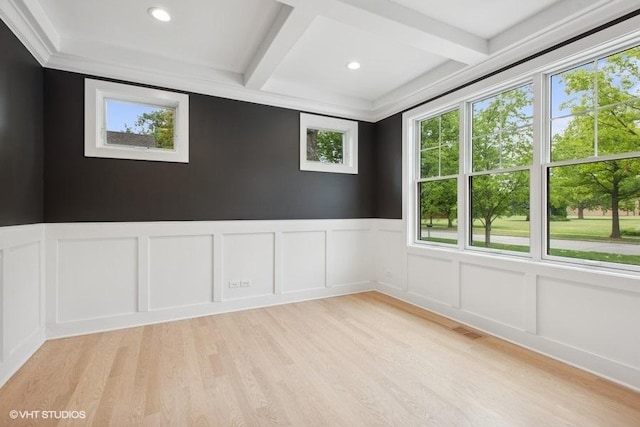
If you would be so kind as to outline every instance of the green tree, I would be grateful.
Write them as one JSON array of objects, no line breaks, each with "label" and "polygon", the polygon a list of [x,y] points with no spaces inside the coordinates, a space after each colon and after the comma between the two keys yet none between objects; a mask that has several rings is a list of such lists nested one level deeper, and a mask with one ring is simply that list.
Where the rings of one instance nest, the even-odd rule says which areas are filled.
[{"label": "green tree", "polygon": [[307,160],[325,163],[343,163],[344,137],[343,133],[335,131],[329,131],[314,129],[307,129]]},{"label": "green tree", "polygon": [[[635,48],[598,60],[597,70],[593,67],[581,67],[562,74],[567,99],[560,107],[570,110],[573,115],[565,130],[553,137],[553,160],[562,160],[640,151],[640,104],[637,98],[640,81],[640,48]],[[556,188],[554,197],[565,197],[567,204],[580,208],[598,207],[611,210],[612,216],[610,238],[621,238],[619,212],[621,203],[640,197],[640,161],[635,159],[618,159],[586,163],[558,168],[552,186]]]},{"label": "green tree", "polygon": [[134,123],[134,129],[125,124],[125,131],[129,133],[133,133],[148,135],[153,135],[155,140],[155,145],[157,148],[170,149],[174,149],[175,110],[171,109],[157,109],[155,111],[141,114]]},{"label": "green tree", "polygon": [[420,186],[421,195],[421,214],[423,219],[427,218],[431,220],[434,218],[447,218],[447,228],[453,228],[453,222],[457,216],[457,183],[456,179],[447,179],[441,180],[425,182]]},{"label": "green tree", "polygon": [[492,225],[495,220],[509,213],[510,208],[516,200],[528,205],[528,199],[529,175],[528,171],[518,171],[514,172],[486,175],[481,175],[472,177],[471,191],[471,208],[473,220],[478,220],[484,229],[484,247],[490,247],[491,241],[491,237]]}]

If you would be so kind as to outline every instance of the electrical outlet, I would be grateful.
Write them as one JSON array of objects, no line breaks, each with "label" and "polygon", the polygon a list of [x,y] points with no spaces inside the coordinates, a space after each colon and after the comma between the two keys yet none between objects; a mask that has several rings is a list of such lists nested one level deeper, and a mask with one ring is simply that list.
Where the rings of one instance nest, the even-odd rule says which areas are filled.
[{"label": "electrical outlet", "polygon": [[390,270],[385,270],[384,277],[390,279],[388,278],[392,278],[393,275],[392,274]]},{"label": "electrical outlet", "polygon": [[241,281],[229,281],[229,288],[237,288],[241,287]]},{"label": "electrical outlet", "polygon": [[240,282],[240,286],[243,287],[250,287],[251,285],[251,281],[249,280],[244,280]]}]

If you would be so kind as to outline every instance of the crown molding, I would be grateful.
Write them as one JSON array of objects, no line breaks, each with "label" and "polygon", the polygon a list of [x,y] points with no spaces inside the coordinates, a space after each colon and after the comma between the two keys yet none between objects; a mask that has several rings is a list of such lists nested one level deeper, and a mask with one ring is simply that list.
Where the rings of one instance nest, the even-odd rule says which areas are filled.
[{"label": "crown molding", "polygon": [[36,0],[0,0],[0,18],[11,30],[39,63],[44,67],[53,53],[59,51],[60,43],[60,39],[58,34],[39,4]]},{"label": "crown molding", "polygon": [[[404,111],[503,68],[564,42],[614,20],[638,9],[637,0],[603,0],[595,3],[587,2],[589,7],[574,15],[546,27],[533,34],[527,30],[528,26],[525,22],[498,35],[491,40],[492,54],[488,59],[478,64],[467,66],[453,61],[449,61],[375,100],[372,115],[374,121],[378,121],[397,113]],[[618,38],[637,31],[640,26],[640,15],[603,30],[609,38]],[[520,40],[503,49],[506,39]],[[575,8],[585,2],[581,0],[569,0]],[[568,4],[560,3],[558,7],[566,8]],[[550,10],[558,13],[558,8]]]},{"label": "crown molding", "polygon": [[374,121],[371,114],[372,104],[352,98],[326,95],[320,101],[249,89],[243,85],[244,79],[242,74],[222,71],[199,65],[182,63],[151,55],[141,55],[135,62],[146,63],[146,65],[125,64],[115,60],[98,60],[82,56],[59,53],[51,55],[45,66],[47,68],[73,72],[99,77],[136,83],[248,102],[256,103],[314,113],[335,116],[370,122]]},{"label": "crown molding", "polygon": [[[245,75],[216,69],[200,64],[190,64],[117,46],[96,45],[89,42],[61,39],[37,0],[0,0],[0,17],[43,67],[144,84],[303,111],[371,122],[375,122],[424,102],[503,68],[638,9],[637,0],[565,0],[533,17],[532,23],[526,21],[500,34],[489,41],[491,56],[478,64],[467,65],[454,61],[449,61],[373,101],[335,94],[323,93],[307,88],[298,88],[295,96],[273,93],[274,88],[293,87],[290,83],[274,81],[266,84],[262,91],[245,87]],[[636,16],[605,31],[613,37],[618,37],[640,28],[640,17]],[[544,26],[544,22],[553,21],[551,17],[569,13],[572,9],[576,12],[566,18]]]}]

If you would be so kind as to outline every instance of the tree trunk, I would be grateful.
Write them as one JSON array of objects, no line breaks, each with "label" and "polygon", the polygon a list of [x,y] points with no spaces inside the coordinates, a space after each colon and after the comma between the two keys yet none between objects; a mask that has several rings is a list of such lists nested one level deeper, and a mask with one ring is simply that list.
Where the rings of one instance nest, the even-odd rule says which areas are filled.
[{"label": "tree trunk", "polygon": [[582,206],[578,206],[578,219],[584,219],[584,207]]},{"label": "tree trunk", "polygon": [[447,227],[450,228],[454,227],[453,226],[453,222],[451,216],[448,216],[448,223]]},{"label": "tree trunk", "polygon": [[487,221],[485,223],[485,247],[489,247],[490,246],[491,236],[491,222]]},{"label": "tree trunk", "polygon": [[617,239],[621,238],[620,228],[619,211],[619,199],[618,184],[614,183],[611,194],[612,223],[612,226],[610,238],[614,238]]}]

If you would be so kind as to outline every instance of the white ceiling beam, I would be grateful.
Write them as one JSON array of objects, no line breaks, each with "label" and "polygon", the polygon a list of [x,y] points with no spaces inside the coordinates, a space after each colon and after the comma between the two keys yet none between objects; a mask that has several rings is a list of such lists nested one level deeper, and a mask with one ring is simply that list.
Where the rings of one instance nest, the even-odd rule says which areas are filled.
[{"label": "white ceiling beam", "polygon": [[331,0],[323,14],[330,18],[386,38],[392,39],[404,44],[447,58],[466,64],[475,64],[488,58],[489,54],[488,41],[456,27],[444,23],[388,0]]},{"label": "white ceiling beam", "polygon": [[322,15],[343,23],[379,36],[391,39],[436,55],[466,64],[474,64],[487,59],[489,50],[487,40],[478,37],[452,26],[433,19],[416,11],[387,0],[278,0],[282,5],[281,9],[265,39],[254,56],[245,73],[245,88],[260,90],[271,77],[279,65],[318,15]]},{"label": "white ceiling beam", "polygon": [[244,78],[245,88],[260,90],[271,76],[295,44],[311,24],[317,15],[316,11],[303,2],[289,1],[297,7],[283,4],[271,28],[254,56],[245,73]]}]

